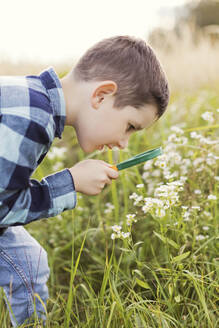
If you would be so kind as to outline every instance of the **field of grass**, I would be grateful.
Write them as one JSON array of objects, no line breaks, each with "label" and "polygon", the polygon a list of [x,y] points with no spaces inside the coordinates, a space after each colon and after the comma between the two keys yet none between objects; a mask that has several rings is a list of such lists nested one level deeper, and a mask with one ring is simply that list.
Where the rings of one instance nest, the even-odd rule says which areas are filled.
[{"label": "field of grass", "polygon": [[[111,163],[116,163],[143,151],[162,145],[163,155],[144,164],[122,171],[118,180],[106,187],[100,195],[90,197],[79,194],[76,208],[54,218],[38,221],[27,226],[28,231],[47,249],[51,273],[49,283],[50,297],[47,306],[47,327],[136,328],[173,328],[215,328],[219,326],[218,295],[219,288],[218,279],[219,270],[218,266],[219,170],[219,84],[211,88],[198,88],[192,92],[173,94],[167,112],[156,124],[147,131],[140,132],[132,137],[128,151],[107,151],[92,153],[88,157],[104,160]],[[32,177],[39,179],[65,167],[71,167],[86,156],[78,147],[74,130],[67,126],[62,140],[56,140],[47,157]],[[0,312],[1,328],[10,328],[9,316],[0,296]]]}]

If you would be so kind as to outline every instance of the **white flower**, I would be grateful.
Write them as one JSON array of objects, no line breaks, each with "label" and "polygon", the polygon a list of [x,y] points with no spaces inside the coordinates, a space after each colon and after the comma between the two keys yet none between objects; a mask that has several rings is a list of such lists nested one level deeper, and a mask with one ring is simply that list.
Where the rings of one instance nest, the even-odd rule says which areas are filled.
[{"label": "white flower", "polygon": [[176,126],[172,126],[170,129],[170,130],[179,134],[183,134],[184,132],[182,129]]},{"label": "white flower", "polygon": [[176,134],[172,134],[168,136],[167,142],[170,143],[175,143],[176,141],[176,137],[177,139]]},{"label": "white flower", "polygon": [[111,239],[114,240],[116,237],[115,233],[112,233],[111,235]]},{"label": "white flower", "polygon": [[205,166],[203,165],[200,166],[200,167],[196,169],[196,172],[200,172],[205,170]]},{"label": "white flower", "polygon": [[137,205],[143,198],[142,194],[141,196],[136,197],[135,200],[134,205]]},{"label": "white flower", "polygon": [[128,238],[130,236],[130,232],[124,233],[123,231],[122,233],[122,237],[124,238]]},{"label": "white flower", "polygon": [[144,184],[140,184],[136,185],[136,188],[143,188],[144,186]]},{"label": "white flower", "polygon": [[135,219],[133,218],[137,215],[135,214],[128,214],[125,216],[129,219]]},{"label": "white flower", "polygon": [[190,133],[190,137],[194,139],[198,139],[202,137],[202,135],[196,133],[198,132],[194,131]]},{"label": "white flower", "polygon": [[212,166],[216,164],[216,163],[215,159],[211,158],[207,158],[206,161],[206,163],[210,166]]},{"label": "white flower", "polygon": [[193,191],[195,192],[193,193],[197,194],[201,194],[201,190],[197,189]]},{"label": "white flower", "polygon": [[129,227],[132,223],[133,222],[137,222],[137,220],[135,218],[136,215],[134,214],[128,214],[126,215],[127,219],[126,222]]},{"label": "white flower", "polygon": [[151,175],[154,177],[160,177],[161,173],[162,172],[158,169],[156,169],[152,171]]},{"label": "white flower", "polygon": [[165,168],[166,166],[166,162],[161,160],[157,161],[156,161],[155,165],[161,168]]},{"label": "white flower", "polygon": [[204,235],[200,234],[201,235],[197,235],[196,238],[197,241],[202,240],[204,240],[206,237]]},{"label": "white flower", "polygon": [[214,179],[217,181],[219,181],[219,176],[215,176]]},{"label": "white flower", "polygon": [[122,227],[118,225],[114,225],[113,227],[112,225],[112,230],[117,233],[119,233],[122,228]]},{"label": "white flower", "polygon": [[193,165],[196,166],[197,166],[202,163],[204,162],[204,158],[200,157],[196,158],[193,162]]},{"label": "white flower", "polygon": [[204,119],[204,120],[212,123],[214,120],[213,116],[213,112],[208,112],[208,111],[204,113],[200,116]]},{"label": "white flower", "polygon": [[144,170],[150,170],[151,169],[153,165],[153,161],[147,161],[144,165]]},{"label": "white flower", "polygon": [[139,194],[138,196],[135,192],[133,193],[129,196],[129,199],[135,199],[139,197]]},{"label": "white flower", "polygon": [[215,195],[211,194],[209,195],[208,196],[208,200],[216,200],[217,198]]},{"label": "white flower", "polygon": [[219,109],[215,110],[219,113]]},{"label": "white flower", "polygon": [[206,231],[210,230],[209,229],[209,227],[207,226],[203,226],[202,229]]}]

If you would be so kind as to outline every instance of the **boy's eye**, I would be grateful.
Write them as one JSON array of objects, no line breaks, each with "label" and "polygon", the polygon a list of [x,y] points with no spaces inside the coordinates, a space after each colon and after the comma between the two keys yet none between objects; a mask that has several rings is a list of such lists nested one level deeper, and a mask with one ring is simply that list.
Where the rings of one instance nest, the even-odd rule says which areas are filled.
[{"label": "boy's eye", "polygon": [[133,125],[129,124],[128,126],[128,130],[127,131],[135,130],[135,127]]}]

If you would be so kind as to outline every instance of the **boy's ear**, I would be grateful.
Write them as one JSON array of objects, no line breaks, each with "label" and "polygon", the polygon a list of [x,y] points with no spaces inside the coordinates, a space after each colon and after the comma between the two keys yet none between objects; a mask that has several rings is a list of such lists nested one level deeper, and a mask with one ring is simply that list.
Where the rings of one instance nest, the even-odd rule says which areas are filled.
[{"label": "boy's ear", "polygon": [[98,109],[100,105],[104,100],[107,96],[112,96],[116,93],[118,88],[116,83],[113,81],[102,81],[104,82],[100,82],[93,92],[91,98],[91,102],[92,106],[94,109]]}]

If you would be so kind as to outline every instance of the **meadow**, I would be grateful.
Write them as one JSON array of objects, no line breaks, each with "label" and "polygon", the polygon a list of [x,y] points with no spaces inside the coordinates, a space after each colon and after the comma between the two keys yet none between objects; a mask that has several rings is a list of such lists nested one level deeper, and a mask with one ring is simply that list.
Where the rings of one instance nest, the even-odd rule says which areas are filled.
[{"label": "meadow", "polygon": [[[113,164],[117,163],[146,150],[161,146],[164,154],[147,162],[120,172],[120,177],[97,196],[78,195],[76,208],[54,218],[42,220],[29,224],[26,228],[41,244],[47,250],[51,273],[49,283],[50,296],[47,306],[47,320],[46,327],[107,328],[213,328],[219,327],[218,268],[219,170],[219,81],[218,52],[208,46],[209,58],[215,58],[215,71],[208,74],[207,65],[212,66],[212,62],[187,67],[187,72],[181,68],[186,62],[186,55],[193,56],[192,50],[186,46],[184,64],[180,65],[180,60],[175,52],[174,60],[168,59],[160,52],[172,88],[170,104],[164,116],[147,131],[140,131],[131,137],[129,148],[125,150],[105,150],[86,155],[80,150],[74,130],[66,126],[62,140],[55,140],[47,156],[31,178],[40,180],[45,176],[67,167],[71,167],[77,162],[86,158],[101,159]],[[3,303],[3,295],[1,290],[0,299],[0,319],[2,328],[10,327],[9,315]],[[35,328],[40,324],[35,320]],[[196,52],[193,57],[199,60]],[[201,77],[196,77],[198,71]]]}]

